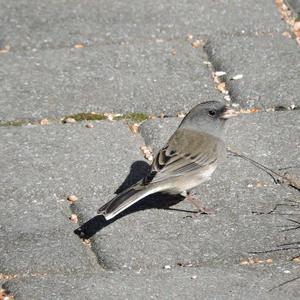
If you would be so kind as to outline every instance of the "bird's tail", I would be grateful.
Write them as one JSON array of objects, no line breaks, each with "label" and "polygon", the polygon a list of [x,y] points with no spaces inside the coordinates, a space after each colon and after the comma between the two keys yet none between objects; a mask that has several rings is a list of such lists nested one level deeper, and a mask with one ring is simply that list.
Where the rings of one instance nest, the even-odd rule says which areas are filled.
[{"label": "bird's tail", "polygon": [[127,189],[116,196],[104,205],[98,210],[98,214],[103,215],[107,221],[108,220],[111,219],[123,211],[143,198],[149,195],[157,192],[160,190],[159,188],[154,186],[150,186],[142,187],[141,185],[137,184]]}]

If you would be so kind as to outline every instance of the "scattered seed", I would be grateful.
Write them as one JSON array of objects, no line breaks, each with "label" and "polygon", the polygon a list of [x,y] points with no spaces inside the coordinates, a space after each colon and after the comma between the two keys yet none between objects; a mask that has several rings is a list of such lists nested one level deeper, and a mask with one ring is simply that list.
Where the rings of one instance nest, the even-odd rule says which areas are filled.
[{"label": "scattered seed", "polygon": [[104,113],[104,115],[109,121],[113,121],[114,117],[115,116],[111,113],[106,113],[108,112]]},{"label": "scattered seed", "polygon": [[73,223],[78,223],[78,216],[76,214],[72,214],[69,218]]},{"label": "scattered seed", "polygon": [[74,202],[78,200],[78,197],[74,196],[76,195],[71,195],[69,196],[68,196],[67,200],[71,202]]},{"label": "scattered seed", "polygon": [[225,100],[229,102],[231,101],[231,99],[230,95],[225,95],[224,97],[224,101]]},{"label": "scattered seed", "polygon": [[188,41],[192,41],[193,37],[194,36],[190,33],[187,34],[187,39]]},{"label": "scattered seed", "polygon": [[89,239],[83,239],[83,243],[88,246],[91,247],[91,240]]},{"label": "scattered seed", "polygon": [[94,128],[94,125],[90,123],[89,123],[84,126],[87,128]]},{"label": "scattered seed", "polygon": [[243,78],[243,74],[239,74],[234,76],[230,79],[234,80],[238,80]]},{"label": "scattered seed", "polygon": [[171,50],[171,54],[174,55],[176,55],[177,51],[176,48],[172,48]]},{"label": "scattered seed", "polygon": [[85,47],[85,45],[81,43],[77,43],[79,44],[75,44],[74,47],[74,48],[79,49],[81,49]]},{"label": "scattered seed", "polygon": [[222,71],[216,71],[215,73],[214,71],[214,75],[218,77],[226,75],[226,72]]},{"label": "scattered seed", "polygon": [[180,112],[175,115],[180,118],[184,118],[185,117],[185,113]]},{"label": "scattered seed", "polygon": [[49,120],[45,118],[45,119],[40,120],[39,124],[40,122],[40,125],[48,125],[49,124]]},{"label": "scattered seed", "polygon": [[76,123],[76,120],[74,118],[68,117],[70,118],[67,118],[63,121],[66,123]]},{"label": "scattered seed", "polygon": [[193,48],[199,48],[201,45],[201,41],[199,40],[194,40],[191,44]]},{"label": "scattered seed", "polygon": [[171,266],[170,265],[166,265],[162,268],[167,269],[171,269]]},{"label": "scattered seed", "polygon": [[192,279],[196,279],[197,277],[197,275],[194,275],[190,278]]}]

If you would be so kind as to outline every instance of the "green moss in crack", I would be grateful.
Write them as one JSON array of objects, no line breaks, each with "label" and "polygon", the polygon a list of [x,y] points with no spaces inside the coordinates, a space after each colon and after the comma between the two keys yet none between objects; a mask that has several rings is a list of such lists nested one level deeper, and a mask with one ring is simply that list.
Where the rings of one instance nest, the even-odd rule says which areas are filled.
[{"label": "green moss in crack", "polygon": [[103,114],[91,113],[77,113],[79,114],[75,114],[64,117],[62,121],[64,124],[66,121],[66,119],[71,118],[75,119],[77,121],[83,121],[87,120],[92,121],[101,120],[105,120],[106,118]]},{"label": "green moss in crack", "polygon": [[131,121],[135,123],[141,123],[146,120],[148,119],[148,115],[147,115],[144,113],[130,113],[117,117],[115,117],[114,120],[124,120]]},{"label": "green moss in crack", "polygon": [[0,121],[0,127],[9,126],[14,126],[18,127],[19,126],[27,125],[31,122],[27,120],[13,120],[11,121]]}]

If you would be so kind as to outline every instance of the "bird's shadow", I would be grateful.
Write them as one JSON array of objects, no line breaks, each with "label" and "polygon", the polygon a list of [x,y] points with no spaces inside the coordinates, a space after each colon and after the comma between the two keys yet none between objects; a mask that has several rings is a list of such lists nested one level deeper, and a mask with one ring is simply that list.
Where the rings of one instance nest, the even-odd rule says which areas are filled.
[{"label": "bird's shadow", "polygon": [[[97,215],[86,222],[74,231],[75,234],[84,239],[88,239],[101,230],[110,224],[123,217],[129,214],[142,210],[154,208],[159,209],[166,209],[186,212],[190,213],[194,213],[194,211],[185,210],[170,208],[172,206],[178,203],[184,199],[184,197],[180,195],[171,195],[165,194],[157,193],[148,196],[133,205],[112,219],[107,221],[102,215]],[[149,164],[143,161],[135,161],[131,166],[130,171],[128,175],[124,181],[116,191],[115,194],[118,194],[124,190],[137,182],[143,178],[149,172],[150,168]]]}]

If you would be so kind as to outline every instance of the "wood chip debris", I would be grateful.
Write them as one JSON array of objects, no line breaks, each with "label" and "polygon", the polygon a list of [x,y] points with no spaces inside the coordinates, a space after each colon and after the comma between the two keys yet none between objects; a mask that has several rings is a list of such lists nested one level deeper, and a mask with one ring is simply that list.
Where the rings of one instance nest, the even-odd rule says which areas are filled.
[{"label": "wood chip debris", "polygon": [[151,148],[146,146],[147,145],[142,145],[140,148],[144,155],[144,159],[145,157],[148,161],[152,162],[154,158],[153,157]]}]

